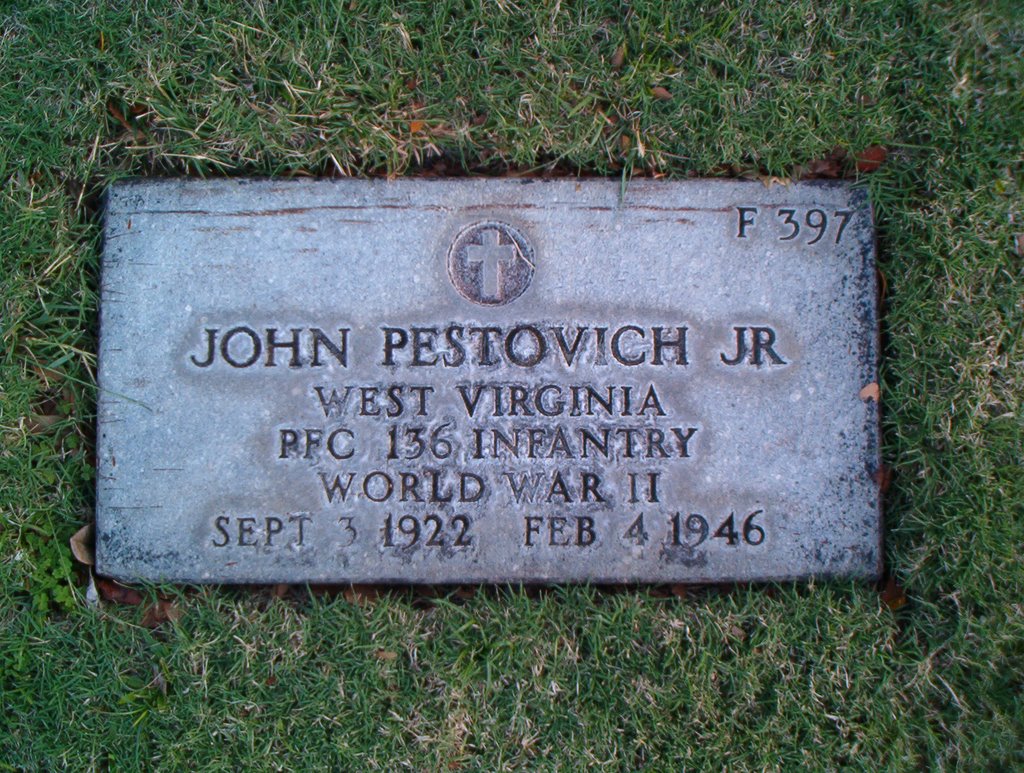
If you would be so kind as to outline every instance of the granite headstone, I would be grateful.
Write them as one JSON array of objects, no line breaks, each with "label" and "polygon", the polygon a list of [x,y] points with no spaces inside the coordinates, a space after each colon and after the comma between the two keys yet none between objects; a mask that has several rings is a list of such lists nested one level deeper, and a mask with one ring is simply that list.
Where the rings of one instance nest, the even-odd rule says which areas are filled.
[{"label": "granite headstone", "polygon": [[127,181],[108,191],[103,249],[98,414],[97,567],[115,578],[199,582],[705,582],[878,575],[881,557],[876,281],[872,212],[865,192],[846,183],[774,185],[728,181],[613,181],[479,179],[374,181]]}]

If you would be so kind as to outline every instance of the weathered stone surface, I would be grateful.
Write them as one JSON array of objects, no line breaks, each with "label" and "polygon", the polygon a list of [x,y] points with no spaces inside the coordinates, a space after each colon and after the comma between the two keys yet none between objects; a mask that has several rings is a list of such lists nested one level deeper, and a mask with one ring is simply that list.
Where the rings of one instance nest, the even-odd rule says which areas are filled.
[{"label": "weathered stone surface", "polygon": [[617,181],[129,181],[108,192],[102,281],[97,509],[97,570],[118,578],[213,582],[715,581],[877,575],[880,563],[878,407],[865,388],[875,382],[878,353],[873,225],[866,195],[841,183],[779,187],[726,181],[632,182],[622,197]]}]

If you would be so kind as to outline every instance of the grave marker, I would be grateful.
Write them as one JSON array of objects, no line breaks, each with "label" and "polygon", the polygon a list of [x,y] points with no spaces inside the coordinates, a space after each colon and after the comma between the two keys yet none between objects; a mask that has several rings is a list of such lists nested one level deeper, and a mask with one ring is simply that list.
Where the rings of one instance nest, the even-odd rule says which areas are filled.
[{"label": "grave marker", "polygon": [[732,181],[632,182],[622,197],[616,181],[477,180],[373,181],[139,181],[116,184],[108,195],[102,277],[97,507],[97,570],[116,578],[209,582],[743,581],[821,576],[877,577],[880,565],[878,406],[861,391],[877,381],[877,325],[873,223],[865,192],[837,183],[773,187]]}]

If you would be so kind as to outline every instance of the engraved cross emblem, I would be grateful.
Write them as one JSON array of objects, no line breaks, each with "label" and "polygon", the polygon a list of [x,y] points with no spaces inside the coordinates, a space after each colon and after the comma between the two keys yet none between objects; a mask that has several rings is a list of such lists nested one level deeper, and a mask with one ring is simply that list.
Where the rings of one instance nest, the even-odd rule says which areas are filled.
[{"label": "engraved cross emblem", "polygon": [[501,236],[499,230],[492,228],[480,232],[481,245],[473,244],[467,245],[467,261],[481,264],[481,273],[482,295],[489,297],[498,297],[500,290],[500,278],[506,262],[516,258],[516,248],[514,244],[500,244]]},{"label": "engraved cross emblem", "polygon": [[456,235],[449,248],[447,258],[448,276],[455,290],[468,301],[485,306],[498,306],[507,304],[520,297],[530,284],[535,270],[535,250],[524,232],[508,223],[497,220],[486,220],[468,224]]}]

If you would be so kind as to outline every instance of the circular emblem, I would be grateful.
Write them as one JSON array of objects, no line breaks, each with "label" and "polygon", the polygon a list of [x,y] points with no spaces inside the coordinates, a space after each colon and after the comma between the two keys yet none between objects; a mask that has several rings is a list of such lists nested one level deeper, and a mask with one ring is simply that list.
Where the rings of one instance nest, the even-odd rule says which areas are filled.
[{"label": "circular emblem", "polygon": [[530,283],[534,272],[534,250],[523,233],[511,225],[496,221],[484,221],[467,226],[457,235],[449,249],[447,263],[450,280],[458,293],[471,302],[487,306],[497,306],[509,303],[522,295]]}]

